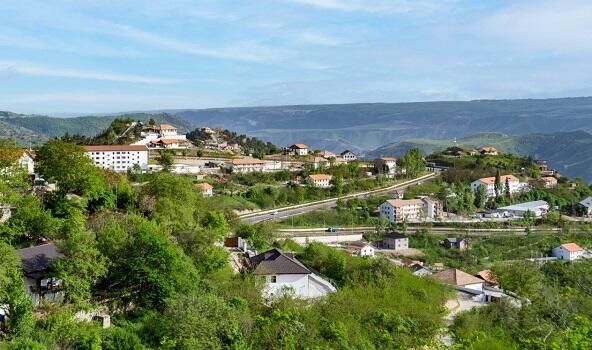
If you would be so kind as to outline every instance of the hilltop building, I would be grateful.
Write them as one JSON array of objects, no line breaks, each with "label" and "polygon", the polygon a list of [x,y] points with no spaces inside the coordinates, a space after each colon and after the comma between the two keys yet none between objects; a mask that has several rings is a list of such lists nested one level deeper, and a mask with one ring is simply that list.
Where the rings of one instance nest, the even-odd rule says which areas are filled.
[{"label": "hilltop building", "polygon": [[305,156],[309,154],[309,148],[307,145],[303,144],[293,144],[285,149],[285,153],[288,154],[301,156]]},{"label": "hilltop building", "polygon": [[[516,176],[512,175],[505,175],[500,176],[501,188],[501,192],[505,193],[506,189],[507,185],[511,194],[513,194],[521,191],[527,187],[527,185],[521,182]],[[484,186],[486,191],[487,198],[496,197],[495,188],[495,177],[487,177],[476,180],[471,183],[471,189],[474,194],[480,186]]]}]

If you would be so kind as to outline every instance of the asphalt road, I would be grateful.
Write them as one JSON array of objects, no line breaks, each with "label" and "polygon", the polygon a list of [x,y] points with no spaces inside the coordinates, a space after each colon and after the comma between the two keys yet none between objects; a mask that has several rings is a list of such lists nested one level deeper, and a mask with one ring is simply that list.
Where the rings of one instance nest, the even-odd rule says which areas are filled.
[{"label": "asphalt road", "polygon": [[[322,209],[332,208],[336,206],[337,198],[308,204],[276,209],[278,210],[274,215],[272,211],[265,211],[260,214],[255,213],[244,215],[240,217],[241,221],[248,224],[255,224],[261,222],[272,220],[279,220],[288,217],[298,215],[315,210]],[[419,180],[417,179],[406,182],[400,185],[391,186],[382,190],[370,191],[369,193],[357,194],[352,194],[340,197],[340,199],[359,198],[363,198],[392,192],[412,186],[416,185],[418,181],[422,183],[433,180],[438,174],[432,174],[431,176]]]}]

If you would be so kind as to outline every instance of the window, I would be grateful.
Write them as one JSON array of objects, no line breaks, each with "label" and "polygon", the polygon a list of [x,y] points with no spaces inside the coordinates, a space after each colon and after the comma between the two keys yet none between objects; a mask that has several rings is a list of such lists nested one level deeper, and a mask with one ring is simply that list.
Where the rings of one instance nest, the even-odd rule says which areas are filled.
[{"label": "window", "polygon": [[269,283],[277,283],[277,276],[273,275],[269,275],[271,276],[266,276],[266,282]]}]

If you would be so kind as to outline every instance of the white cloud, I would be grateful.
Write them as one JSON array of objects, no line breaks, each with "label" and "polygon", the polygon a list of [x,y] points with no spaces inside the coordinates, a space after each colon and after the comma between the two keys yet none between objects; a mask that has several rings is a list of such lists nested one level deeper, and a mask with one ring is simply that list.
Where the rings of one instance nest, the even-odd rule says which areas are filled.
[{"label": "white cloud", "polygon": [[137,75],[124,74],[84,70],[65,68],[51,67],[24,62],[12,61],[0,61],[0,72],[9,73],[14,73],[29,76],[36,76],[55,77],[79,79],[133,83],[160,84],[165,84],[177,82],[179,80],[165,78],[141,76]]},{"label": "white cloud", "polygon": [[592,50],[592,40],[589,39],[592,32],[592,3],[588,1],[569,0],[561,1],[535,1],[529,0],[503,9],[486,18],[478,24],[483,34],[515,44],[520,49],[544,49],[559,53],[588,51]]},{"label": "white cloud", "polygon": [[291,0],[292,2],[324,9],[352,12],[357,11],[380,13],[398,13],[421,12],[431,12],[436,10],[449,3],[455,2],[455,0]]}]

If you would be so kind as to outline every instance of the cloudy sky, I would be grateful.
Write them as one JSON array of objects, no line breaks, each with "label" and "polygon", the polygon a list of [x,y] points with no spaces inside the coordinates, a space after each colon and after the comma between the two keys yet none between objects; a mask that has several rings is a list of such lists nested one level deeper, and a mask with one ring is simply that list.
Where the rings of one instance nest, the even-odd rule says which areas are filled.
[{"label": "cloudy sky", "polygon": [[592,1],[380,0],[103,0],[5,0],[0,3],[0,110],[43,113],[89,113],[155,109],[324,103],[385,102],[555,97],[592,95]]}]

